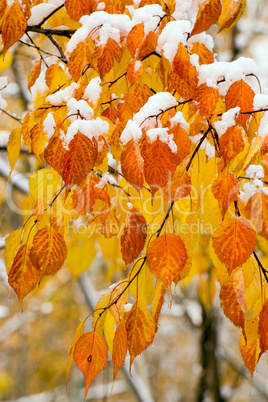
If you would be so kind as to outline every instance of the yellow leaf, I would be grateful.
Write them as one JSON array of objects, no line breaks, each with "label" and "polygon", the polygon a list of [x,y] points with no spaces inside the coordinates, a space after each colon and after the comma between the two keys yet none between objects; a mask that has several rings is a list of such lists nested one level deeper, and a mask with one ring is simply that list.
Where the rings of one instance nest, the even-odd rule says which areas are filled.
[{"label": "yellow leaf", "polygon": [[21,128],[17,128],[13,129],[9,137],[8,145],[7,146],[8,156],[11,168],[11,171],[9,175],[8,180],[9,181],[11,174],[12,171],[14,170],[15,166],[20,154],[21,144]]},{"label": "yellow leaf", "polygon": [[75,336],[71,345],[69,349],[67,366],[66,379],[66,388],[67,386],[69,375],[70,370],[74,360],[73,357],[74,353],[74,349],[77,342],[79,338],[83,335],[84,331],[84,322],[81,322],[78,326],[76,330]]},{"label": "yellow leaf", "polygon": [[113,342],[115,334],[115,320],[114,316],[109,312],[111,311],[107,311],[104,324],[104,333],[105,339],[109,348],[111,355],[113,354]]},{"label": "yellow leaf", "polygon": [[[143,304],[147,306],[151,304],[154,297],[155,292],[154,283],[154,279],[147,265],[148,264],[144,264],[139,274],[133,281],[130,286],[130,292],[135,299],[139,298],[143,303]],[[140,266],[139,264],[136,264],[131,271],[131,273],[129,276],[129,280],[131,280],[139,270]]]},{"label": "yellow leaf", "polygon": [[10,233],[6,239],[5,240],[5,246],[6,244],[4,255],[5,259],[5,263],[7,272],[9,272],[10,269],[16,253],[20,246],[22,233],[23,228],[20,228]]}]

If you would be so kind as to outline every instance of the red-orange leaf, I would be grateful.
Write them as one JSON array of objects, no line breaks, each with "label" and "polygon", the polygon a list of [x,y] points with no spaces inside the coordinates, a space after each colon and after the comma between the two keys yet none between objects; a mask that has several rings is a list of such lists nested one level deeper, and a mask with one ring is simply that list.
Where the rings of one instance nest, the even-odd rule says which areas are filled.
[{"label": "red-orange leaf", "polygon": [[263,306],[259,316],[259,328],[260,348],[260,355],[268,350],[268,301],[267,299],[263,305]]},{"label": "red-orange leaf", "polygon": [[2,27],[2,39],[4,47],[3,53],[4,57],[6,53],[10,46],[17,42],[24,34],[27,27],[27,20],[25,14],[24,14],[18,1],[16,0],[12,1],[12,5],[7,7],[4,16]]},{"label": "red-orange leaf", "polygon": [[67,150],[63,147],[61,139],[57,136],[54,135],[50,140],[49,143],[45,149],[44,154],[46,160],[50,165],[52,167],[62,176],[63,175],[64,167],[64,162],[66,159]]},{"label": "red-orange leaf", "polygon": [[146,154],[144,162],[144,176],[152,191],[152,196],[154,196],[155,192],[165,185],[171,178],[176,168],[177,164],[176,160],[175,155],[167,144],[163,142],[158,138],[149,145]]},{"label": "red-orange leaf", "polygon": [[200,33],[209,29],[211,25],[212,25],[217,22],[222,10],[222,5],[221,0],[206,0],[199,8],[199,9],[193,29],[191,35],[199,34]]},{"label": "red-orange leaf", "polygon": [[95,0],[66,0],[65,3],[65,7],[69,15],[73,20],[78,21],[79,21],[82,16],[87,14],[91,14],[92,12],[96,11],[97,5]]},{"label": "red-orange leaf", "polygon": [[92,331],[84,334],[80,337],[75,346],[74,353],[73,357],[79,370],[83,373],[85,380],[86,387],[85,388],[85,399],[87,395],[89,387],[93,379],[103,370],[107,363],[108,357],[108,348],[106,342],[102,336],[96,331]]},{"label": "red-orange leaf", "polygon": [[204,44],[199,42],[196,42],[192,44],[190,50],[190,54],[196,54],[199,56],[199,60],[198,61],[200,65],[205,64],[212,64],[214,61],[214,57],[213,52],[210,51]]},{"label": "red-orange leaf", "polygon": [[186,171],[185,172],[185,167],[181,168],[181,166],[178,166],[170,181],[166,184],[164,188],[165,196],[168,202],[175,202],[179,200],[179,199],[187,196],[191,191],[191,178],[190,174]]},{"label": "red-orange leaf", "polygon": [[73,363],[74,358],[73,360],[74,350],[75,346],[79,338],[83,335],[84,331],[84,322],[81,322],[78,326],[76,330],[75,336],[69,350],[68,357],[67,369],[66,376],[66,386],[67,386],[69,375],[70,370]]},{"label": "red-orange leaf", "polygon": [[[253,111],[253,102],[255,94],[251,87],[243,80],[241,80],[233,83],[228,90],[225,98],[226,108],[228,110],[236,107],[240,107],[240,113],[244,113],[248,111]],[[237,120],[246,130],[246,123],[251,114],[244,114],[238,117]]]},{"label": "red-orange leaf", "polygon": [[23,298],[33,290],[36,286],[39,280],[40,276],[40,272],[32,263],[29,256],[29,253],[25,244],[23,244],[19,249],[15,257],[8,275],[8,281],[10,285],[14,290],[17,294],[21,307]]},{"label": "red-orange leaf", "polygon": [[127,78],[131,85],[134,85],[140,78],[142,74],[143,70],[143,66],[140,60],[132,60],[129,64],[127,68]]},{"label": "red-orange leaf", "polygon": [[130,370],[134,360],[136,356],[142,353],[153,341],[156,331],[156,324],[154,319],[150,312],[144,304],[138,299],[137,299],[131,309],[126,318],[125,325],[127,333],[127,338],[128,348],[130,355]]},{"label": "red-orange leaf", "polygon": [[194,96],[195,91],[198,83],[198,75],[196,69],[190,62],[190,57],[185,47],[180,43],[176,54],[173,61],[173,69],[171,73],[170,80],[170,87],[175,89],[184,99],[188,99]]},{"label": "red-orange leaf", "polygon": [[145,24],[141,23],[134,26],[129,33],[128,37],[127,38],[127,46],[133,58],[134,57],[135,57],[138,48],[143,39],[144,35],[144,25]]},{"label": "red-orange leaf", "polygon": [[139,191],[142,189],[144,180],[143,169],[143,163],[142,159],[139,145],[134,141],[132,140],[127,143],[125,150],[121,153],[121,165],[122,173],[125,179],[130,183]]},{"label": "red-orange leaf", "polygon": [[156,278],[161,280],[168,288],[170,291],[171,284],[173,280],[175,284],[189,273],[186,265],[187,259],[187,254],[185,246],[183,241],[179,235],[168,233],[157,238],[151,242],[147,250],[147,263],[151,272]]},{"label": "red-orange leaf", "polygon": [[236,292],[233,286],[233,284],[231,281],[221,286],[220,297],[221,302],[221,306],[225,315],[233,324],[242,328],[244,327],[245,317],[245,315],[240,305],[237,300]]},{"label": "red-orange leaf", "polygon": [[66,244],[63,238],[59,232],[52,226],[39,230],[35,236],[33,241],[33,245],[30,252],[30,257],[32,264],[40,270],[43,276],[48,275],[54,275],[62,266],[65,260],[67,255],[67,251]]},{"label": "red-orange leaf", "polygon": [[36,80],[39,76],[41,72],[41,65],[42,61],[41,59],[35,62],[33,67],[29,75],[28,80],[28,87],[29,91],[34,84]]},{"label": "red-orange leaf", "polygon": [[78,131],[74,137],[69,144],[69,149],[65,155],[63,173],[63,178],[66,184],[78,184],[91,170],[94,166],[97,158],[97,143],[94,138],[91,140],[86,136]]},{"label": "red-orange leaf", "polygon": [[228,163],[235,157],[244,149],[245,143],[242,135],[241,130],[242,129],[237,126],[233,126],[228,128],[224,134],[219,138],[220,152],[224,160],[226,166],[227,162]]},{"label": "red-orange leaf", "polygon": [[145,242],[147,235],[146,231],[147,225],[146,221],[143,215],[139,211],[132,207],[130,214],[127,215],[126,219],[123,233],[121,237],[121,247],[122,257],[126,264],[132,263],[139,255],[144,248]]},{"label": "red-orange leaf", "polygon": [[225,170],[220,173],[217,179],[213,182],[212,191],[214,196],[217,200],[219,204],[222,214],[222,218],[224,218],[226,212],[230,204],[236,200],[239,193],[240,189],[238,181],[234,175]]},{"label": "red-orange leaf", "polygon": [[198,110],[203,118],[207,118],[211,116],[211,115],[214,111],[218,101],[219,95],[218,89],[217,88],[209,87],[204,83],[197,87],[194,99],[196,101]]},{"label": "red-orange leaf", "polygon": [[262,191],[256,193],[248,200],[245,211],[247,218],[251,221],[258,233],[268,239],[268,195]]},{"label": "red-orange leaf", "polygon": [[118,371],[124,363],[127,351],[127,333],[126,328],[124,324],[120,322],[116,330],[113,342],[113,353],[112,357],[114,368],[113,376],[113,380],[114,382],[118,372]]},{"label": "red-orange leaf", "polygon": [[98,67],[101,77],[105,74],[110,71],[113,66],[114,62],[114,58],[118,61],[120,61],[122,55],[122,51],[120,47],[116,41],[110,38],[109,38],[101,53],[100,57],[98,57]]},{"label": "red-orange leaf", "polygon": [[73,78],[77,81],[81,78],[84,68],[89,62],[88,48],[86,42],[87,41],[83,41],[78,44],[69,57],[68,66],[69,71]]},{"label": "red-orange leaf", "polygon": [[140,59],[142,59],[150,54],[155,51],[157,44],[158,37],[155,32],[151,31],[150,31],[146,37],[144,38],[142,43],[140,46],[137,57]]},{"label": "red-orange leaf", "polygon": [[176,124],[176,125],[169,129],[168,133],[173,135],[173,140],[177,146],[176,159],[177,164],[179,165],[186,156],[189,155],[190,151],[191,142],[188,136],[186,131],[182,128],[180,124]]},{"label": "red-orange leaf", "polygon": [[216,231],[213,237],[213,246],[217,255],[222,262],[227,266],[229,273],[231,273],[233,269],[244,263],[250,256],[253,252],[255,248],[257,240],[256,233],[252,228],[249,222],[240,217],[229,217],[222,222]]}]

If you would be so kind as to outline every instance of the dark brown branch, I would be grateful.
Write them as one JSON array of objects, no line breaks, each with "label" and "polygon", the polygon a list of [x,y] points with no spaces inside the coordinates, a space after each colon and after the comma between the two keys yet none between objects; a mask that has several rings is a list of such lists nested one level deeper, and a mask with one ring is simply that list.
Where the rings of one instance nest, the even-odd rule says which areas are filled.
[{"label": "dark brown branch", "polygon": [[66,64],[67,64],[67,60],[65,55],[61,47],[54,37],[50,34],[48,32],[47,36],[54,46],[56,47],[60,54],[61,58],[62,61]]},{"label": "dark brown branch", "polygon": [[196,154],[200,148],[202,144],[208,135],[209,133],[213,128],[212,126],[209,126],[207,130],[203,136],[200,140],[193,153],[190,159],[190,160],[187,165],[185,170],[188,171],[194,158]]},{"label": "dark brown branch", "polygon": [[11,118],[15,120],[21,124],[23,123],[23,120],[17,117],[3,109],[0,108],[1,113],[2,112]]},{"label": "dark brown branch", "polygon": [[76,30],[68,29],[56,29],[44,28],[37,26],[28,26],[25,32],[34,32],[46,35],[50,34],[52,35],[61,36],[69,38],[76,32]]}]

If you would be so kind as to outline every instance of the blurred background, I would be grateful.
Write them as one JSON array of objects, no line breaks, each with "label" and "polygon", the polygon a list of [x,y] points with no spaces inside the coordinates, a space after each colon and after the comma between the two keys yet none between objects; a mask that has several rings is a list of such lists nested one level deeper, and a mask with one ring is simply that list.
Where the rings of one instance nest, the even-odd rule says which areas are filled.
[{"label": "blurred background", "polygon": [[[32,67],[32,61],[36,55],[32,49],[18,43],[0,64],[0,76],[7,76],[10,84],[0,92],[7,103],[7,109],[14,117],[2,112],[0,125],[0,400],[7,402],[69,402],[82,401],[84,396],[84,378],[74,365],[71,369],[67,391],[65,384],[68,351],[80,319],[84,319],[93,309],[102,291],[124,275],[123,262],[120,257],[117,239],[96,241],[92,238],[88,239],[86,234],[74,228],[75,236],[68,238],[69,246],[73,245],[65,267],[55,276],[44,280],[40,287],[24,300],[24,312],[21,313],[16,295],[8,285],[3,256],[5,235],[22,226],[22,219],[10,205],[10,199],[15,206],[21,206],[27,196],[27,181],[18,175],[15,185],[6,185],[9,167],[6,149],[9,134],[16,127],[20,126],[19,120],[29,105],[30,97],[27,88],[27,77]],[[170,310],[168,296],[160,319],[159,328],[153,344],[133,363],[132,378],[128,372],[128,364],[121,369],[114,384],[112,382],[112,363],[93,381],[86,400],[97,401],[159,402],[220,401],[240,402],[246,401],[268,401],[268,383],[267,356],[262,356],[253,379],[245,369],[239,350],[240,330],[234,327],[224,316],[218,302],[218,287],[213,269],[208,259],[208,236],[202,235],[198,253],[194,260],[191,281],[187,280],[175,289]],[[230,32],[218,34],[214,27],[210,32],[215,40],[215,51],[218,60],[230,61],[241,56],[254,58],[259,70],[258,76],[263,88],[268,87],[268,2],[264,0],[249,1],[244,16]],[[36,159],[23,148],[16,170],[26,177],[38,168]],[[84,272],[78,275],[77,266]]]}]

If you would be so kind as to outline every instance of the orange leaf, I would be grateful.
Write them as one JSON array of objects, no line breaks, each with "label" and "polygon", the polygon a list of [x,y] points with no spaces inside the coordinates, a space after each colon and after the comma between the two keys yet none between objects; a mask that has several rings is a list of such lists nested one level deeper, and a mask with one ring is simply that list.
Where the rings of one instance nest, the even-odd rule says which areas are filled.
[{"label": "orange leaf", "polygon": [[224,160],[226,166],[227,162],[228,163],[235,157],[244,149],[245,143],[243,139],[242,133],[240,128],[237,126],[233,126],[228,128],[224,134],[219,138],[220,152]]},{"label": "orange leaf", "polygon": [[63,175],[64,167],[64,162],[66,159],[67,150],[63,147],[61,139],[57,136],[53,135],[44,151],[44,155],[46,160],[50,165],[54,169],[62,176]]},{"label": "orange leaf", "polygon": [[262,307],[262,309],[259,316],[259,329],[260,349],[260,355],[267,351],[268,349],[268,318],[267,320],[268,314],[268,300],[266,300]]},{"label": "orange leaf", "polygon": [[191,178],[190,174],[186,171],[185,172],[185,167],[181,168],[181,166],[178,166],[175,171],[175,172],[172,177],[171,181],[168,182],[164,188],[165,196],[168,202],[175,202],[179,200],[179,199],[187,196],[191,191]]},{"label": "orange leaf", "polygon": [[233,286],[233,284],[231,281],[221,286],[221,288],[220,295],[219,295],[221,302],[221,306],[226,317],[235,325],[239,327],[244,328],[245,316],[244,312],[242,310],[240,305],[237,300],[236,292]]},{"label": "orange leaf", "polygon": [[67,12],[72,19],[78,22],[83,15],[88,15],[92,13],[97,10],[97,5],[95,0],[66,0],[65,3],[65,7],[67,11]]},{"label": "orange leaf", "polygon": [[101,78],[102,77],[108,72],[111,70],[114,64],[114,58],[118,61],[120,61],[122,55],[122,51],[120,47],[116,41],[110,38],[109,38],[106,44],[103,49],[102,53],[100,57],[98,57],[98,67],[100,74]]},{"label": "orange leaf", "polygon": [[94,138],[91,140],[86,136],[78,131],[74,137],[69,144],[69,150],[65,154],[63,172],[62,176],[66,184],[78,184],[91,170],[94,166],[97,158],[97,143]]},{"label": "orange leaf", "polygon": [[245,211],[246,216],[252,223],[256,229],[258,233],[268,239],[268,196],[262,191],[256,193],[248,200]]},{"label": "orange leaf", "polygon": [[127,46],[133,58],[134,56],[135,58],[138,48],[143,40],[144,34],[144,25],[145,24],[141,23],[134,26],[129,33],[127,39]]},{"label": "orange leaf", "polygon": [[213,246],[217,255],[222,262],[227,266],[229,273],[231,273],[233,269],[244,263],[248,259],[255,249],[257,239],[256,233],[252,228],[248,221],[240,217],[229,217],[222,222],[216,231],[213,237]]},{"label": "orange leaf", "polygon": [[[112,209],[105,212],[103,212],[99,211],[98,215],[92,217],[94,218],[89,218],[88,225],[100,225],[101,229],[101,232],[105,237],[110,238],[117,235],[119,233],[120,227],[119,221],[116,215],[116,213],[114,209]],[[98,228],[95,230],[99,230]]]},{"label": "orange leaf", "polygon": [[173,69],[171,73],[170,79],[170,83],[171,89],[174,88],[182,98],[187,99],[193,97],[198,83],[198,75],[196,69],[190,62],[190,56],[185,48],[182,43],[180,43],[176,54],[173,61]]},{"label": "orange leaf", "polygon": [[68,61],[68,68],[70,73],[75,80],[78,81],[82,75],[84,68],[89,62],[88,48],[87,45],[86,41],[82,41],[84,42],[79,42],[78,44],[71,54]]},{"label": "orange leaf", "polygon": [[237,1],[229,0],[225,0],[223,3],[223,7],[222,14],[219,19],[218,24],[220,26],[220,30],[219,32],[223,30],[224,29],[228,29],[232,28],[241,16],[245,8],[246,4],[246,0],[235,0]]},{"label": "orange leaf", "polygon": [[34,84],[36,80],[39,76],[41,72],[41,67],[42,61],[41,59],[35,62],[33,67],[29,75],[28,82],[28,87],[29,91]]},{"label": "orange leaf", "polygon": [[186,131],[182,128],[180,124],[176,124],[176,125],[168,130],[168,134],[172,134],[173,136],[173,140],[177,146],[176,159],[177,164],[179,165],[188,154],[190,153],[191,141],[188,136]]},{"label": "orange leaf", "polygon": [[26,295],[30,293],[36,286],[39,280],[40,276],[40,271],[32,264],[27,248],[24,243],[19,249],[15,257],[8,275],[8,281],[10,285],[14,290],[17,294],[21,306],[22,308],[22,301]]},{"label": "orange leaf", "polygon": [[158,135],[157,139],[148,145],[148,149],[144,161],[144,176],[152,191],[152,196],[162,187],[170,180],[175,170],[177,165],[175,155],[171,150],[169,146],[161,141]]},{"label": "orange leaf", "polygon": [[254,373],[259,356],[259,336],[258,331],[259,325],[258,316],[253,318],[249,319],[245,326],[244,330],[245,334],[241,334],[240,345],[240,351],[246,367],[249,371],[252,378]]},{"label": "orange leaf", "polygon": [[205,64],[212,64],[214,61],[214,57],[213,52],[210,51],[204,44],[199,42],[196,42],[192,44],[190,50],[190,54],[196,54],[199,56],[199,60],[198,61],[200,65]]},{"label": "orange leaf", "polygon": [[142,74],[143,70],[143,66],[140,60],[132,60],[129,64],[127,68],[127,78],[131,85],[134,85],[140,78]]},{"label": "orange leaf", "polygon": [[221,13],[222,9],[222,5],[221,0],[206,0],[199,8],[199,10],[196,19],[195,24],[191,33],[191,35],[193,35],[198,34],[207,30],[211,27],[210,26],[216,23]]},{"label": "orange leaf", "polygon": [[33,245],[30,252],[30,257],[32,264],[40,270],[42,274],[42,277],[46,275],[54,275],[62,266],[65,260],[67,255],[67,251],[66,244],[61,234],[57,232],[53,226],[48,227],[44,228],[38,231],[33,240]]},{"label": "orange leaf", "polygon": [[123,323],[119,323],[116,330],[113,342],[113,352],[112,357],[114,368],[113,376],[113,380],[114,382],[118,372],[118,371],[124,363],[127,351],[127,332],[125,327]]},{"label": "orange leaf", "polygon": [[155,51],[157,45],[158,37],[155,32],[151,31],[150,31],[147,36],[143,39],[143,41],[140,46],[137,57],[140,59],[142,59],[150,54]]},{"label": "orange leaf", "polygon": [[147,235],[146,231],[147,227],[146,221],[144,217],[139,211],[134,208],[132,208],[130,212],[127,216],[125,222],[124,230],[120,240],[121,242],[121,250],[123,259],[127,265],[133,262],[139,255],[144,248],[145,242]]},{"label": "orange leaf", "polygon": [[240,189],[238,181],[234,175],[226,170],[221,172],[216,180],[214,180],[212,188],[212,192],[214,196],[217,200],[219,204],[222,214],[222,218],[224,218],[226,212],[230,204],[236,200],[239,193]]},{"label": "orange leaf", "polygon": [[209,87],[204,83],[197,87],[194,99],[197,103],[197,108],[203,118],[207,118],[211,116],[214,111],[218,101],[219,95],[218,89],[217,88]]},{"label": "orange leaf", "polygon": [[24,34],[27,27],[27,20],[18,1],[14,0],[11,4],[13,5],[7,7],[4,16],[2,27],[2,39],[4,47],[3,52],[4,57],[10,46],[17,42]]},{"label": "orange leaf", "polygon": [[85,394],[84,399],[86,398],[88,391],[90,385],[93,379],[103,370],[107,363],[108,357],[108,348],[105,340],[100,334],[95,331],[84,333],[80,338],[79,338],[75,346],[74,353],[73,357],[76,363],[78,369],[83,373],[85,380],[86,385],[85,390]]},{"label": "orange leaf", "polygon": [[183,241],[179,235],[175,234],[167,233],[157,238],[151,242],[147,250],[147,263],[151,272],[156,278],[161,280],[168,288],[170,290],[172,280],[176,285],[179,280],[183,278],[189,273],[185,271],[187,259],[187,254],[185,246]]},{"label": "orange leaf", "polygon": [[46,141],[47,143],[47,138],[44,132],[43,127],[43,123],[36,123],[33,127],[30,132],[32,151],[40,162],[44,167],[44,159],[43,155],[45,146]]},{"label": "orange leaf", "polygon": [[69,80],[69,78],[65,72],[63,71],[62,67],[57,64],[53,64],[47,68],[45,75],[45,81],[51,93],[57,90],[62,86],[65,86],[67,81]]},{"label": "orange leaf", "polygon": [[67,386],[69,375],[70,370],[74,360],[73,356],[74,354],[74,349],[77,342],[79,338],[83,335],[84,331],[84,322],[81,322],[78,326],[76,330],[75,336],[71,345],[69,349],[68,358],[67,368],[66,377],[66,388]]},{"label": "orange leaf", "polygon": [[[228,110],[236,107],[240,107],[240,113],[244,113],[248,111],[253,111],[253,102],[255,94],[251,87],[243,80],[241,80],[233,83],[228,90],[225,98],[226,108]],[[241,124],[246,130],[246,123],[250,116],[250,114],[244,114],[237,117],[237,122]]]},{"label": "orange leaf", "polygon": [[130,311],[127,315],[125,325],[127,333],[127,340],[128,348],[130,356],[130,371],[133,362],[136,356],[142,353],[153,341],[156,331],[156,324],[154,319],[150,312],[144,304],[137,298]]},{"label": "orange leaf", "polygon": [[164,303],[165,299],[166,288],[164,284],[159,280],[158,279],[156,284],[155,291],[155,295],[153,300],[152,309],[153,316],[155,320],[156,323],[158,323],[158,321],[162,307]]},{"label": "orange leaf", "polygon": [[125,179],[130,183],[139,191],[142,189],[144,180],[143,169],[143,163],[139,146],[133,139],[127,143],[125,150],[121,153],[121,165],[122,173]]}]

